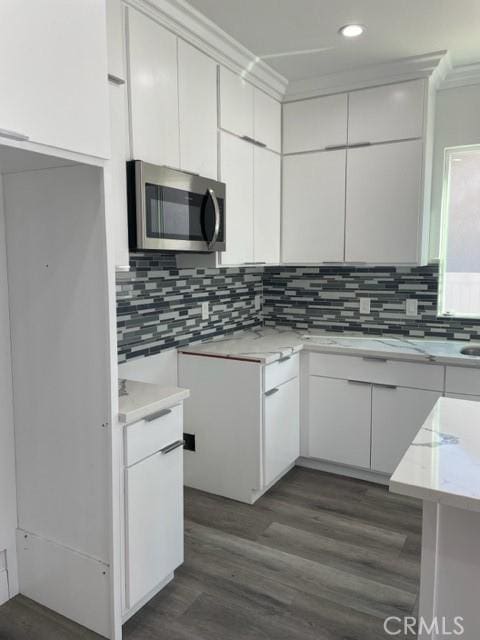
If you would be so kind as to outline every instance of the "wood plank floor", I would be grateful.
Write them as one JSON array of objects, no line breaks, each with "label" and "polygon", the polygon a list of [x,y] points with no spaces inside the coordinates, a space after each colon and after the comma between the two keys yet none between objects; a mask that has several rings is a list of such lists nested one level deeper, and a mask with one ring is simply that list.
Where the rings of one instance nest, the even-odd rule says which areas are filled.
[{"label": "wood plank floor", "polygon": [[[421,505],[417,501],[388,493],[386,487],[296,467],[252,507],[191,489],[185,491],[185,563],[176,573],[176,579],[124,625],[124,637],[128,640],[372,640],[390,637],[383,630],[384,617],[411,615],[417,601],[421,532]],[[98,636],[19,595],[0,609],[0,640],[98,640]]]}]

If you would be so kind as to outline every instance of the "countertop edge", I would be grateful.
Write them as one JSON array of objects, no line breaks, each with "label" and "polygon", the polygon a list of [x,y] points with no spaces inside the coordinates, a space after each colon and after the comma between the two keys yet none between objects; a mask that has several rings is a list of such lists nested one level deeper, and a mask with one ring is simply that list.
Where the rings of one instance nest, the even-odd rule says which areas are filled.
[{"label": "countertop edge", "polygon": [[417,485],[409,484],[400,481],[390,480],[389,485],[389,490],[393,493],[415,498],[423,501],[434,502],[439,504],[464,510],[480,512],[480,499],[453,493],[449,493],[443,492]]},{"label": "countertop edge", "polygon": [[169,408],[187,399],[190,395],[190,391],[187,389],[179,388],[178,391],[168,396],[155,401],[126,413],[119,412],[118,417],[119,422],[124,426],[137,422],[154,412]]}]

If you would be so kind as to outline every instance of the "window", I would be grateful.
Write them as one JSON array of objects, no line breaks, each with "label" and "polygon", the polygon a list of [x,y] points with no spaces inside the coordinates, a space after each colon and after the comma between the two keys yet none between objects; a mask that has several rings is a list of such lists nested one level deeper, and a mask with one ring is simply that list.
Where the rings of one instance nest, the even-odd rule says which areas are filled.
[{"label": "window", "polygon": [[445,149],[444,181],[442,205],[438,312],[440,316],[471,317],[480,317],[480,145],[455,147]]}]

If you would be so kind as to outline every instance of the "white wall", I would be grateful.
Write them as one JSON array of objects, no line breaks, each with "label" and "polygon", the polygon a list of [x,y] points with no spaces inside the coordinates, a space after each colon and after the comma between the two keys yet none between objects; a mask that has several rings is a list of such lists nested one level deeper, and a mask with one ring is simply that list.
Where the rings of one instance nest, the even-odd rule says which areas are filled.
[{"label": "white wall", "polygon": [[[3,204],[3,183],[0,175],[0,409],[1,413],[0,422],[0,555],[6,549],[6,568],[8,572],[8,590],[11,598],[17,591],[17,580],[15,538],[15,531],[17,524],[15,483],[15,464],[11,365],[7,270],[5,234],[5,224]],[[0,565],[0,583],[5,584],[5,577],[4,559]],[[0,593],[0,605],[6,594],[4,588]]]},{"label": "white wall", "polygon": [[430,259],[437,259],[439,250],[440,222],[443,176],[443,160],[445,147],[480,143],[480,84],[452,88],[439,91],[436,98],[432,187],[430,238]]}]

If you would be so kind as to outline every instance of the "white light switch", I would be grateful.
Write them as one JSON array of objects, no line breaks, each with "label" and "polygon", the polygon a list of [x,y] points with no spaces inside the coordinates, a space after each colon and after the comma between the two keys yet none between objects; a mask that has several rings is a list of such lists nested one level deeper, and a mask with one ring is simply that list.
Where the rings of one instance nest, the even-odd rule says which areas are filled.
[{"label": "white light switch", "polygon": [[369,298],[360,298],[360,313],[363,314],[370,314],[370,302],[371,302]]},{"label": "white light switch", "polygon": [[406,302],[406,315],[409,316],[417,316],[418,314],[418,301],[415,299],[407,299]]},{"label": "white light switch", "polygon": [[202,320],[207,320],[209,317],[209,303],[207,300],[206,302],[202,302],[201,306]]}]

